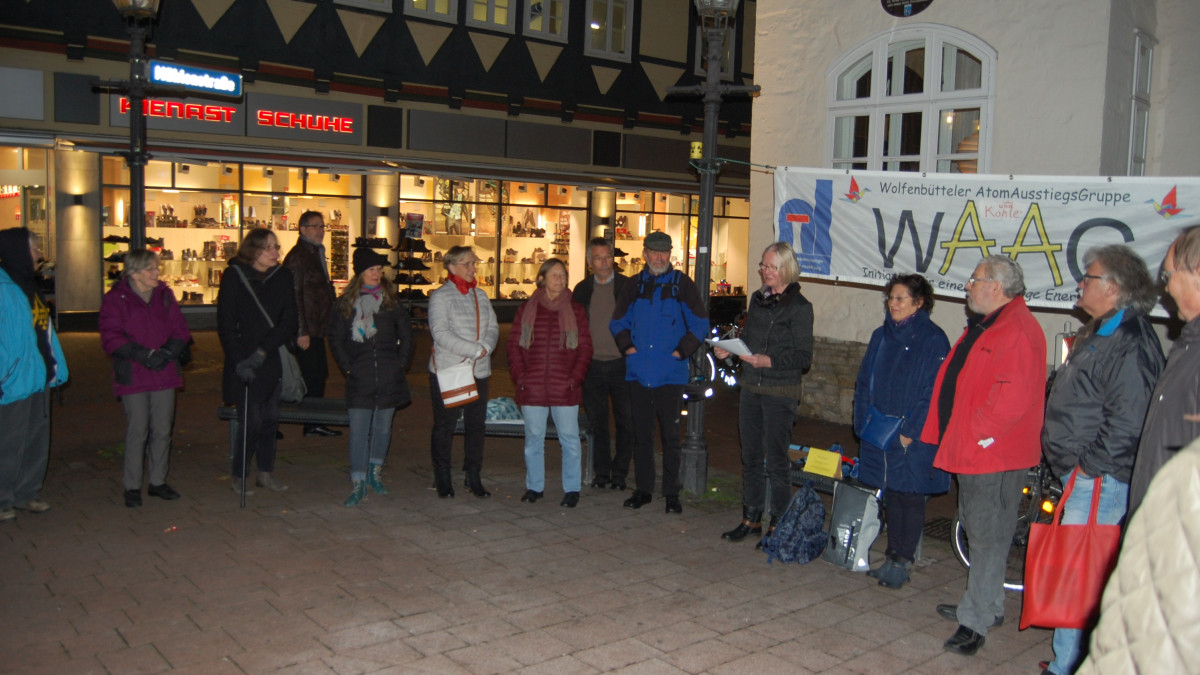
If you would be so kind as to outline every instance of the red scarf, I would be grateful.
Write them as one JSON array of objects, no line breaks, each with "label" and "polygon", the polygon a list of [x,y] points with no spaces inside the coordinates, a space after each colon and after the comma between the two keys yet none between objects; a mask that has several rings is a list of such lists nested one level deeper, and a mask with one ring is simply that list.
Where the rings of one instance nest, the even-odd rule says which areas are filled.
[{"label": "red scarf", "polygon": [[448,276],[448,280],[454,283],[456,287],[461,294],[466,295],[477,286],[477,282],[474,280],[468,282],[455,275],[451,272]]}]

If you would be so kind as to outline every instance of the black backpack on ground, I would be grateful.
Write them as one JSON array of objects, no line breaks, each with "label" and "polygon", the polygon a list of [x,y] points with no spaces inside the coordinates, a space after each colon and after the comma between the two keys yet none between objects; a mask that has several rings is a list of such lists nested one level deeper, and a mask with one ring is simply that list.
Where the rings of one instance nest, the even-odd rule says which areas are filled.
[{"label": "black backpack on ground", "polygon": [[813,481],[809,480],[794,495],[788,507],[778,522],[773,533],[763,537],[763,551],[767,553],[769,563],[776,559],[786,563],[794,562],[803,564],[820,557],[826,546],[828,535],[824,530],[826,514],[824,504],[814,490]]}]

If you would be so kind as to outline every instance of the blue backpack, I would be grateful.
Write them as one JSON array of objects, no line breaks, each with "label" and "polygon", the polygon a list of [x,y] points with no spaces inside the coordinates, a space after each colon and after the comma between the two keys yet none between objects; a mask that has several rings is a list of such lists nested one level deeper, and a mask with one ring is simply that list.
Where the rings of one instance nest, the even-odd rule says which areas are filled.
[{"label": "blue backpack", "polygon": [[803,564],[820,557],[827,544],[828,534],[824,531],[826,512],[823,502],[814,490],[813,481],[809,480],[796,492],[783,515],[779,520],[773,533],[763,537],[763,551],[767,553],[769,564],[776,558],[785,563],[795,562]]}]

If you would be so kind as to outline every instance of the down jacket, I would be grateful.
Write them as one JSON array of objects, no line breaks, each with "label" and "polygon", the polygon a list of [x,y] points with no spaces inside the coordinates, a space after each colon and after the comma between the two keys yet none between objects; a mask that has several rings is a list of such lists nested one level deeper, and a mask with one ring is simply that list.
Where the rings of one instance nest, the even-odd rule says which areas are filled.
[{"label": "down jacket", "polygon": [[[278,348],[293,341],[296,335],[297,315],[292,273],[279,264],[262,274],[234,257],[222,277],[218,294],[217,331],[225,354],[223,378],[223,394],[225,402],[234,403],[242,401],[245,387],[235,373],[236,365],[260,348],[265,352],[266,358],[250,385],[251,396],[264,401],[282,377],[282,368]],[[271,317],[274,327],[270,326],[255,301],[255,295]],[[254,293],[253,297],[237,270],[244,272]]]},{"label": "down jacket", "polygon": [[[993,322],[985,328],[971,349],[959,373],[952,415],[946,426],[944,437],[940,438],[938,400],[946,370],[953,358],[953,349],[939,370],[921,440],[939,446],[934,465],[947,472],[959,474],[982,474],[1031,468],[1038,464],[1041,456],[1040,436],[1043,422],[1046,369],[1046,347],[1044,333],[1021,297],[1016,297],[998,310]],[[959,348],[968,331],[964,331],[954,349]]]},{"label": "down jacket", "polygon": [[406,374],[413,352],[413,342],[410,316],[406,308],[397,301],[390,309],[381,309],[375,313],[376,334],[360,343],[353,340],[351,334],[353,315],[346,317],[340,310],[340,301],[333,309],[330,318],[329,343],[335,362],[346,377],[345,392],[348,407],[372,409],[401,407],[412,402]]},{"label": "down jacket", "polygon": [[436,361],[449,367],[464,360],[473,360],[474,375],[476,379],[485,379],[491,376],[491,358],[498,342],[499,334],[498,320],[490,300],[483,289],[476,287],[467,294],[460,293],[453,282],[448,281],[430,294],[428,309],[428,321],[433,342],[433,350],[429,363],[429,373],[437,373]]},{"label": "down jacket", "polygon": [[[941,494],[950,488],[950,475],[932,466],[938,446],[920,441],[921,430],[928,412],[936,376],[950,346],[945,333],[930,318],[928,312],[919,310],[905,322],[898,324],[887,315],[884,324],[873,333],[857,377],[854,400],[854,431],[860,437],[871,405],[888,415],[905,417],[898,434],[913,439],[906,450],[897,436],[887,448],[879,448],[863,441],[860,447],[859,462],[860,480],[870,486],[913,494]],[[870,383],[874,371],[874,386]]]},{"label": "down jacket", "polygon": [[[689,357],[700,348],[709,331],[708,315],[696,284],[679,270],[670,269],[655,277],[648,268],[629,280],[617,298],[610,328],[620,352],[624,354],[633,346],[637,352],[626,356],[626,381],[635,381],[648,388],[688,384]],[[672,353],[677,351],[682,358],[676,358]]]},{"label": "down jacket", "polygon": [[[152,289],[150,301],[146,302],[134,291],[128,278],[122,278],[104,297],[99,315],[99,331],[103,349],[112,356],[114,393],[119,396],[178,388],[184,384],[177,358],[190,339],[190,333],[172,290],[161,281]],[[125,347],[133,343],[152,350],[165,350],[171,361],[163,369],[156,371],[147,368],[130,357]]]},{"label": "down jacket", "polygon": [[1145,315],[1129,307],[1106,319],[1091,322],[1078,333],[1066,364],[1057,372],[1047,401],[1042,441],[1043,452],[1055,475],[1064,476],[1078,466],[1089,477],[1109,475],[1126,485],[1130,482],[1139,440],[1151,393],[1162,371],[1164,360],[1160,342]]},{"label": "down jacket", "polygon": [[[586,312],[578,303],[571,301],[570,306],[574,313],[579,333],[578,348],[570,349],[563,345],[563,337],[557,314],[531,299],[520,306],[513,321],[507,348],[510,375],[516,387],[515,399],[519,406],[573,406],[582,403],[582,384],[590,365],[592,354],[592,343]],[[523,315],[529,311],[537,312],[529,348],[523,348],[519,345]]]},{"label": "down jacket", "polygon": [[801,384],[804,372],[812,365],[813,343],[813,306],[800,292],[798,283],[792,283],[778,296],[765,297],[761,289],[752,295],[746,322],[740,336],[753,354],[765,355],[771,358],[771,367],[759,369],[742,360],[743,386],[784,386]]},{"label": "down jacket", "polygon": [[[67,381],[69,374],[67,363],[47,307],[35,293],[33,297],[39,311],[34,309],[24,292],[4,270],[0,270],[0,330],[0,406],[23,400],[50,387],[60,386]],[[53,361],[48,372],[48,365],[39,350],[37,333],[32,326],[37,319],[45,322]]]},{"label": "down jacket", "polygon": [[1170,460],[1151,482],[1143,507],[1134,512],[1124,536],[1116,568],[1110,577],[1102,598],[1100,620],[1091,635],[1089,655],[1076,672],[1084,675],[1126,673],[1200,673],[1200,586],[1200,441],[1194,441]]}]

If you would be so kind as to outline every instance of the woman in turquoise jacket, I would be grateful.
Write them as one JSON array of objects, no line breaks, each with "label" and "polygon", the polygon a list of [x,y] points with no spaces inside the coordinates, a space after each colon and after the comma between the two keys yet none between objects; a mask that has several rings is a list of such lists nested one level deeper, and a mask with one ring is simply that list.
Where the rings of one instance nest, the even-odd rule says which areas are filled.
[{"label": "woman in turquoise jacket", "polygon": [[0,323],[0,522],[16,518],[15,509],[35,513],[44,512],[51,507],[39,497],[48,462],[49,440],[49,389],[65,382],[68,377],[67,364],[52,323],[49,308],[38,293],[34,267],[41,254],[35,235],[26,228],[14,228],[0,231],[0,316],[5,318]]}]

